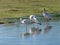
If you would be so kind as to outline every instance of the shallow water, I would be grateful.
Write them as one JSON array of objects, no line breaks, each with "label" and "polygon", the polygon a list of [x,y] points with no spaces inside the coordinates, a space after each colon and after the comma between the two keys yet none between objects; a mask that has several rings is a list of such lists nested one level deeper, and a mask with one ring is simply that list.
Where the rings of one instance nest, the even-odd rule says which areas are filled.
[{"label": "shallow water", "polygon": [[[17,23],[11,24],[0,24],[0,45],[60,45],[60,21],[56,22],[58,21],[54,22],[50,22],[50,26],[52,26],[52,28],[47,32],[43,34],[43,31],[45,27],[45,23],[43,21],[42,25],[38,26],[40,25],[34,24],[34,27],[39,27],[39,28],[43,30],[38,34],[34,35],[30,35],[26,37],[23,37],[22,39],[21,34],[26,32],[25,27],[25,25]],[[32,26],[33,28],[33,25],[29,25],[28,28],[28,33],[29,31],[29,30]]]}]

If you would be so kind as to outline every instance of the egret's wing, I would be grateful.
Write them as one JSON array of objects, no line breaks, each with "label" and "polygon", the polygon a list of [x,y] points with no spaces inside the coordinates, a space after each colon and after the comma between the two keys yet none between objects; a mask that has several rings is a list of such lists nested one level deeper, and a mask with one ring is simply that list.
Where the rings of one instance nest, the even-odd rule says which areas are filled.
[{"label": "egret's wing", "polygon": [[48,16],[49,19],[53,18],[52,17],[50,13],[46,13],[45,12],[46,16]]},{"label": "egret's wing", "polygon": [[41,21],[39,17],[36,18],[36,23],[40,23],[40,21]]}]

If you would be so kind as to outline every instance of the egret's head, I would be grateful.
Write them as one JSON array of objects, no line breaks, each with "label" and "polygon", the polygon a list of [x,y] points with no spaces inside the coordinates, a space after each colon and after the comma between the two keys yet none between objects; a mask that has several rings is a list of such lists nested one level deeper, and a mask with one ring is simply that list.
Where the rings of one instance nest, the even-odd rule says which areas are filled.
[{"label": "egret's head", "polygon": [[34,16],[35,15],[30,15],[29,19],[32,20]]},{"label": "egret's head", "polygon": [[20,18],[20,21],[24,20],[22,19],[24,18]]},{"label": "egret's head", "polygon": [[45,8],[42,9],[44,13],[46,10]]},{"label": "egret's head", "polygon": [[44,10],[45,11],[46,11],[45,7]]}]

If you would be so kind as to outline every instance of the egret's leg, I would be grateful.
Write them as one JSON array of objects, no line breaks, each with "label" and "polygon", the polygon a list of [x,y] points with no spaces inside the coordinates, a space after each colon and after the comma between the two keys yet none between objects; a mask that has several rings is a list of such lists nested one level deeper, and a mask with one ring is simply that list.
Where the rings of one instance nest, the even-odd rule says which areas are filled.
[{"label": "egret's leg", "polygon": [[26,25],[26,33],[27,31],[27,23]]},{"label": "egret's leg", "polygon": [[50,19],[46,18],[46,23],[47,27],[49,24],[49,20]]}]

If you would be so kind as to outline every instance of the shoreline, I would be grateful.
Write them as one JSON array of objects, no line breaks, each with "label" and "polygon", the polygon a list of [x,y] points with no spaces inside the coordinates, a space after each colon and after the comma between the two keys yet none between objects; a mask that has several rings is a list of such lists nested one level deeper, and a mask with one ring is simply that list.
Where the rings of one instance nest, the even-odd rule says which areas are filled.
[{"label": "shoreline", "polygon": [[[7,24],[18,22],[20,22],[19,18],[3,18],[5,19],[0,19],[0,24],[6,24],[9,23]],[[52,20],[50,21],[59,21],[60,17],[52,17]],[[42,16],[40,19],[43,23],[45,20]],[[27,17],[27,19],[28,19],[28,18]]]}]

